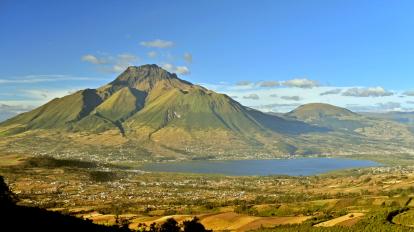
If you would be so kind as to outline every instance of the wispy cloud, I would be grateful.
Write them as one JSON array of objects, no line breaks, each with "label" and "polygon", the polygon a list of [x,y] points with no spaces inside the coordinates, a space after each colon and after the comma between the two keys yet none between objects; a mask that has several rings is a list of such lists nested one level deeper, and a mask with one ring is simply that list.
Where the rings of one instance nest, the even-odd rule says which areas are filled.
[{"label": "wispy cloud", "polygon": [[245,99],[258,100],[261,98],[256,94],[250,94],[242,97]]},{"label": "wispy cloud", "polygon": [[414,91],[405,91],[403,94],[403,95],[408,96],[414,96]]},{"label": "wispy cloud", "polygon": [[129,53],[122,53],[115,56],[108,55],[102,56],[98,56],[100,57],[90,54],[84,55],[82,58],[83,61],[91,63],[97,66],[98,70],[109,73],[119,73],[123,71],[129,66],[134,65],[134,63],[140,60],[141,59],[137,56]]},{"label": "wispy cloud", "polygon": [[378,97],[391,96],[395,94],[389,91],[388,91],[381,87],[374,87],[370,88],[351,88],[342,93],[343,96],[362,97]]},{"label": "wispy cloud", "polygon": [[235,84],[238,86],[247,86],[252,84],[252,82],[248,81],[246,81],[242,80],[244,81],[239,81]]},{"label": "wispy cloud", "polygon": [[282,85],[289,87],[304,88],[313,88],[319,86],[320,86],[318,82],[313,80],[309,80],[309,79],[304,78],[302,79],[295,79],[289,80],[282,82]]},{"label": "wispy cloud", "polygon": [[184,60],[188,63],[192,63],[193,59],[193,57],[191,53],[187,52],[183,54],[185,55],[183,56]]},{"label": "wispy cloud", "polygon": [[44,74],[40,75],[32,75],[18,76],[6,78],[1,78],[0,80],[0,84],[26,84],[37,83],[48,82],[69,81],[92,81],[101,80],[103,79],[93,77],[71,76],[72,75],[51,74]]},{"label": "wispy cloud", "polygon": [[388,102],[384,103],[377,103],[372,105],[354,104],[347,104],[346,107],[347,108],[353,111],[358,112],[384,112],[395,111],[399,111],[403,110],[402,108],[402,104],[398,102]]},{"label": "wispy cloud", "polygon": [[176,66],[170,63],[166,63],[166,64],[161,65],[161,67],[170,72],[175,73],[182,75],[189,75],[190,73],[190,71],[188,67],[186,66]]},{"label": "wispy cloud", "polygon": [[67,89],[23,89],[17,90],[16,94],[21,96],[24,98],[32,100],[39,100],[44,102],[70,94],[78,90],[77,88],[71,88]]},{"label": "wispy cloud", "polygon": [[142,41],[141,40],[140,45],[147,47],[162,48],[166,48],[173,47],[175,45],[174,42],[165,40],[157,39],[156,40],[148,41]]},{"label": "wispy cloud", "polygon": [[25,112],[32,110],[34,108],[33,106],[21,105],[12,105],[0,104],[0,122],[19,114]]},{"label": "wispy cloud", "polygon": [[320,96],[331,95],[336,95],[341,93],[343,91],[340,89],[333,89],[331,90],[330,90],[320,93]]},{"label": "wispy cloud", "polygon": [[[244,81],[237,84],[244,84],[244,86],[240,86],[233,83],[223,83],[212,85],[207,85],[205,86],[216,91],[224,93],[230,96],[239,96],[240,103],[260,110],[282,112],[293,110],[293,106],[299,104],[303,104],[319,102],[336,105],[341,107],[345,107],[350,104],[352,105],[373,106],[376,111],[381,106],[384,110],[386,105],[378,105],[381,103],[396,102],[401,104],[401,111],[411,107],[407,102],[406,104],[407,99],[400,98],[401,92],[375,88],[361,87],[321,86],[321,85],[310,88],[302,88],[285,86],[285,85],[270,87],[261,87],[259,82],[253,83],[250,81]],[[369,89],[368,93],[364,93],[364,91],[357,91],[357,93],[361,93],[361,95],[376,96],[379,97],[355,97],[343,96],[342,93],[346,92],[351,93],[355,88],[360,89]],[[280,104],[284,106],[278,110],[276,107],[261,107],[270,104]],[[244,96],[256,95],[260,97],[254,101],[251,97],[244,97]],[[389,103],[388,109],[392,108]],[[290,104],[295,101],[294,105]],[[389,93],[395,93],[392,95]]]},{"label": "wispy cloud", "polygon": [[156,58],[158,55],[159,54],[155,51],[149,51],[148,53],[147,51],[147,56],[150,58]]},{"label": "wispy cloud", "polygon": [[281,82],[275,81],[262,81],[264,82],[259,82],[259,86],[262,87],[274,87],[282,85],[279,83]]},{"label": "wispy cloud", "polygon": [[91,54],[87,54],[83,56],[82,55],[81,60],[87,62],[94,64],[106,64],[107,62],[108,61],[102,58],[98,58],[97,56]]},{"label": "wispy cloud", "polygon": [[274,104],[269,104],[253,106],[250,108],[253,108],[267,112],[287,112],[301,105],[298,103],[284,104],[276,103],[272,103]]},{"label": "wispy cloud", "polygon": [[298,96],[281,96],[280,98],[284,100],[293,101],[299,101],[302,99]]}]

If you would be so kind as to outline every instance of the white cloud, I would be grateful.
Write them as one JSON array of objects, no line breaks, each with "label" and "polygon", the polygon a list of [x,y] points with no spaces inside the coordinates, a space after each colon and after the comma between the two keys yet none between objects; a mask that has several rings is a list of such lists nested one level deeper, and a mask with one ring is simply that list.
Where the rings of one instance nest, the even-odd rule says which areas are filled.
[{"label": "white cloud", "polygon": [[124,54],[120,54],[118,55],[116,60],[115,61],[116,63],[109,69],[107,70],[110,72],[119,73],[125,71],[128,67],[129,66],[133,65],[133,62],[139,59],[137,56],[131,54],[125,53]]},{"label": "white cloud", "polygon": [[106,60],[102,58],[98,58],[97,56],[91,54],[87,54],[83,56],[82,55],[81,60],[87,62],[94,64],[106,64],[107,62]]},{"label": "white cloud", "polygon": [[[81,89],[85,89],[85,87],[81,86],[74,87],[68,88],[64,86],[59,87],[61,88],[45,88],[47,87],[41,88],[22,88],[15,90],[11,96],[0,96],[0,105],[6,105],[9,107],[3,106],[3,110],[5,113],[5,109],[10,109],[11,106],[17,113],[17,109],[22,109],[22,111],[30,110],[41,105],[46,103],[55,98],[59,98],[75,92]],[[1,112],[1,106],[0,109]],[[0,86],[1,87],[5,86]]]},{"label": "white cloud", "polygon": [[403,95],[408,96],[414,96],[414,91],[405,91],[403,94]]},{"label": "white cloud", "polygon": [[31,75],[19,76],[7,78],[0,79],[0,84],[28,84],[37,83],[48,82],[67,81],[95,81],[100,80],[102,79],[92,77],[88,77],[76,76],[57,74],[43,74],[41,75]]},{"label": "white cloud", "polygon": [[158,39],[150,41],[144,41],[140,42],[140,45],[147,47],[163,48],[167,48],[172,47],[174,46],[174,42],[170,41],[169,41]]},{"label": "white cloud", "polygon": [[261,87],[273,87],[280,86],[280,82],[276,81],[262,81],[264,82],[260,82],[259,85]]},{"label": "white cloud", "polygon": [[148,57],[151,58],[156,58],[158,55],[159,54],[155,51],[149,51],[147,54]]},{"label": "white cloud", "polygon": [[320,93],[321,96],[328,95],[334,95],[339,94],[343,91],[340,89],[333,89],[331,90],[330,90]]},{"label": "white cloud", "polygon": [[250,94],[242,97],[245,99],[258,100],[261,98],[256,94]]},{"label": "white cloud", "polygon": [[285,104],[273,103],[274,104],[270,104],[253,106],[250,108],[254,108],[262,111],[269,112],[286,112],[290,111],[295,108],[296,108],[301,105],[298,103]]},{"label": "white cloud", "polygon": [[168,63],[166,63],[161,65],[162,68],[170,72],[175,73],[182,75],[189,75],[190,73],[190,71],[188,67],[184,66],[173,66],[175,65]]},{"label": "white cloud", "polygon": [[247,86],[252,84],[252,82],[248,81],[239,81],[235,84],[238,86]]},{"label": "white cloud", "polygon": [[303,78],[305,79],[294,79],[282,82],[282,85],[289,87],[304,88],[312,88],[320,86],[318,85],[320,84],[316,81],[307,79]]},{"label": "white cloud", "polygon": [[375,87],[371,88],[351,88],[342,93],[343,96],[362,97],[378,97],[391,96],[395,94],[389,91],[388,91],[381,87]]},{"label": "white cloud", "polygon": [[120,63],[128,63],[138,60],[138,57],[132,54],[126,53],[122,53],[124,54],[119,54],[118,57],[117,62]]},{"label": "white cloud", "polygon": [[[305,104],[318,102],[335,105],[341,107],[346,107],[349,105],[375,106],[375,109],[379,108],[381,103],[394,102],[401,103],[401,110],[407,110],[405,109],[413,106],[407,103],[406,104],[407,99],[399,98],[397,94],[377,98],[371,97],[360,98],[344,96],[341,94],[321,95],[322,93],[329,92],[339,92],[339,90],[343,93],[349,89],[362,87],[321,86],[311,88],[299,89],[301,88],[277,87],[279,86],[263,88],[254,83],[247,86],[237,86],[233,83],[221,83],[216,85],[202,84],[206,87],[219,92],[232,96],[239,96],[238,101],[242,104],[257,109],[265,111],[286,112],[293,110],[298,104]],[[257,100],[253,100],[249,98],[243,98],[243,96],[248,96],[252,94],[255,94],[261,97]],[[292,101],[298,98],[290,99],[281,96],[296,96],[300,98],[300,101]],[[268,107],[272,104],[284,105],[280,108],[274,107]]]},{"label": "white cloud", "polygon": [[77,88],[71,88],[69,89],[25,89],[19,90],[18,89],[17,94],[22,96],[23,97],[33,100],[39,100],[44,102],[57,98],[65,96],[78,90]]},{"label": "white cloud", "polygon": [[167,70],[168,71],[172,71],[174,67],[174,65],[167,63],[165,64],[164,64],[161,66],[162,68]]},{"label": "white cloud", "polygon": [[32,106],[22,105],[12,105],[0,104],[0,122],[12,117],[18,114],[32,110],[33,108]]},{"label": "white cloud", "polygon": [[380,112],[399,111],[403,111],[402,106],[402,104],[398,102],[388,102],[384,103],[378,103],[371,105],[354,104],[350,104],[346,105],[346,108],[356,112]]},{"label": "white cloud", "polygon": [[395,102],[389,102],[385,103],[379,103],[376,105],[385,111],[394,110],[400,109],[401,107],[401,103]]},{"label": "white cloud", "polygon": [[188,63],[192,63],[193,59],[192,54],[187,52],[183,54],[185,55],[183,56],[184,60]]},{"label": "white cloud", "polygon": [[175,72],[182,75],[186,75],[190,74],[190,71],[188,67],[184,66],[178,66],[175,68]]},{"label": "white cloud", "polygon": [[89,54],[82,57],[82,60],[89,62],[93,64],[97,65],[98,69],[104,72],[113,73],[119,73],[123,71],[129,66],[133,65],[135,61],[136,62],[139,61],[139,57],[132,54],[126,53],[121,53],[114,57],[112,56],[106,55],[108,56],[98,58],[98,57]]},{"label": "white cloud", "polygon": [[291,101],[299,101],[302,99],[298,96],[281,96],[280,98],[284,100]]}]

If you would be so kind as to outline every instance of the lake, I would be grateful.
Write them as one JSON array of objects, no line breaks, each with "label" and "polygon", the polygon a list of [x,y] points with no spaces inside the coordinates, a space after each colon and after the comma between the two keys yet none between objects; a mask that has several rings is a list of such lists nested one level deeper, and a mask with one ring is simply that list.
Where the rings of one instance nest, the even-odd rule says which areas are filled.
[{"label": "lake", "polygon": [[381,166],[381,164],[373,161],[365,160],[359,160],[336,158],[299,158],[297,159],[283,159],[261,160],[237,160],[215,161],[204,160],[200,161],[185,161],[179,162],[157,163],[146,164],[144,167],[144,171],[163,172],[199,173],[220,174],[236,176],[255,176],[278,175],[303,176],[314,175],[342,169],[357,168]]}]

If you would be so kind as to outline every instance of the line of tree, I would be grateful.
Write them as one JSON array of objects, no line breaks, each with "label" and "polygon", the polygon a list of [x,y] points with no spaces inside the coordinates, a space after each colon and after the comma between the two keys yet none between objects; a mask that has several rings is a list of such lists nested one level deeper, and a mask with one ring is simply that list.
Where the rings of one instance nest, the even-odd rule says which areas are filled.
[{"label": "line of tree", "polygon": [[191,220],[184,221],[181,225],[174,218],[170,218],[166,220],[167,221],[162,224],[158,225],[159,224],[153,223],[147,227],[147,225],[142,223],[138,225],[138,231],[141,232],[212,232],[212,230],[206,230],[204,226],[200,223],[198,218],[196,217],[195,217]]}]

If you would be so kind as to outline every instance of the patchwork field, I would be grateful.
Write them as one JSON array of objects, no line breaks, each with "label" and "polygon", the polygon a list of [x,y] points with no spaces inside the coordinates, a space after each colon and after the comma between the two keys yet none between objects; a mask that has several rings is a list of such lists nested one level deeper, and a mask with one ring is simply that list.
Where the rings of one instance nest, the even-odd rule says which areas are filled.
[{"label": "patchwork field", "polygon": [[381,167],[347,170],[315,176],[292,177],[288,176],[231,176],[171,173],[156,173],[140,172],[131,167],[76,160],[59,160],[48,157],[26,157],[16,154],[1,155],[0,173],[20,199],[19,205],[35,206],[91,220],[97,224],[113,225],[121,221],[128,223],[130,228],[136,229],[140,223],[161,223],[172,217],[180,222],[196,217],[208,228],[217,231],[238,231],[263,230],[310,231],[314,229],[359,228],[365,223],[373,221],[382,226],[386,225],[393,229],[399,227],[409,230],[411,225],[414,190],[414,167]]}]

